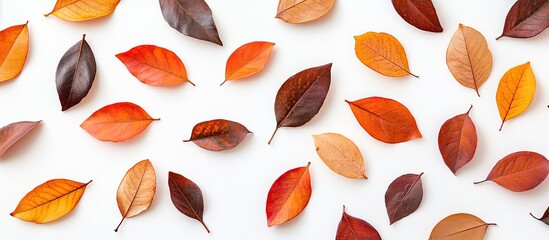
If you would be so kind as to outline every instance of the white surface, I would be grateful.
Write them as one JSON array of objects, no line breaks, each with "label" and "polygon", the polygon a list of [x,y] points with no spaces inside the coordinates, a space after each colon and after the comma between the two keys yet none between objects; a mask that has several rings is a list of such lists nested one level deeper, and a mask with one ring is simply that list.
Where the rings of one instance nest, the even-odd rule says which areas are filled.
[{"label": "white surface", "polygon": [[[435,34],[418,30],[400,18],[389,1],[338,1],[331,13],[319,21],[301,25],[290,25],[274,18],[277,0],[209,0],[224,47],[186,37],[168,26],[161,14],[158,2],[151,0],[121,1],[113,15],[100,20],[81,23],[66,22],[53,16],[41,16],[53,8],[55,0],[2,0],[0,4],[0,29],[29,21],[31,48],[23,73],[14,80],[0,84],[0,125],[22,120],[45,120],[42,124],[8,152],[0,161],[0,239],[334,239],[343,204],[347,205],[348,213],[372,223],[384,239],[427,239],[433,226],[443,218],[453,213],[468,212],[499,226],[489,228],[485,240],[517,239],[546,240],[549,227],[529,217],[528,212],[540,215],[549,205],[549,180],[530,192],[513,193],[492,183],[473,185],[473,181],[483,180],[497,161],[509,153],[521,150],[535,151],[547,155],[548,117],[548,31],[532,39],[495,39],[501,32],[506,14],[513,2],[497,0],[434,1],[444,32]],[[332,85],[325,103],[318,115],[304,127],[280,129],[271,145],[266,144],[275,126],[273,106],[277,90],[286,79],[302,69],[333,62]],[[371,96],[389,97],[404,103],[415,116],[424,138],[396,145],[388,145],[375,140],[360,127],[344,100],[354,100]],[[493,69],[478,98],[473,90],[464,88],[453,79],[445,63],[446,46],[459,23],[474,27],[486,36],[494,57]],[[84,182],[93,179],[76,209],[57,222],[41,225],[21,221],[8,215],[23,196],[34,187],[52,178],[66,178]],[[185,63],[190,78],[198,87],[187,84],[172,88],[146,86],[134,78],[114,55],[141,44],[154,44],[173,50]],[[80,39],[83,33],[94,51],[98,67],[96,80],[88,96],[78,106],[61,113],[55,85],[55,74],[57,63],[66,50]],[[133,140],[119,144],[97,141],[78,126],[99,107],[119,101],[130,101],[140,105],[152,116],[162,118]],[[267,192],[275,179],[289,169],[311,163],[313,192],[309,205],[297,218],[281,226],[268,228],[264,209]],[[369,69],[354,56],[354,36],[369,31],[382,31],[392,34],[401,41],[407,52],[411,70],[421,77],[387,78]],[[157,172],[157,191],[152,207],[141,215],[126,220],[118,233],[113,232],[121,217],[115,200],[116,189],[125,172],[138,161],[146,158],[151,160]],[[471,115],[478,131],[479,143],[475,158],[455,176],[445,166],[438,151],[437,139],[439,128],[445,120],[466,111],[470,104],[474,105]],[[498,132],[500,119],[495,102],[495,93],[499,80],[507,69],[531,60],[538,85],[532,105],[523,115],[506,123],[502,132]],[[311,134],[336,131],[355,141],[365,157],[368,180],[350,180],[331,172],[316,155]],[[223,152],[208,152],[191,143],[183,143],[196,123],[214,118],[224,118],[240,122],[253,131],[236,149]],[[384,202],[385,190],[392,180],[403,174],[423,172],[424,198],[417,212],[389,227]],[[276,42],[272,57],[263,72],[247,80],[218,86],[224,79],[225,61],[232,51],[242,44],[258,40]],[[167,185],[167,171],[178,172],[196,182],[205,194],[205,222],[213,232],[209,235],[198,222],[179,213],[171,202]]]}]

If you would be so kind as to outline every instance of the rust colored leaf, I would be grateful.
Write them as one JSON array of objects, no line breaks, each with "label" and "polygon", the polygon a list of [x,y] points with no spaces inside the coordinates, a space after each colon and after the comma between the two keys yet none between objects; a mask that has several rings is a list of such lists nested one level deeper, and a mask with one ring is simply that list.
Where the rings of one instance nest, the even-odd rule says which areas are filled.
[{"label": "rust colored leaf", "polygon": [[385,195],[385,202],[387,211],[391,225],[414,212],[418,209],[422,201],[423,195],[423,190],[421,178],[423,173],[418,175],[414,174],[405,174],[395,179],[389,186]]},{"label": "rust colored leaf", "polygon": [[292,76],[287,80],[283,84],[278,91],[275,101],[275,106],[274,106],[277,125],[275,130],[268,142],[270,144],[279,128],[282,127],[299,127],[310,121],[319,111],[324,102],[331,83],[331,71],[332,63],[304,70]]},{"label": "rust colored leaf", "polygon": [[436,10],[431,0],[392,0],[393,6],[397,12],[405,21],[419,29],[432,32],[442,32],[443,29],[440,23],[437,15]]},{"label": "rust colored leaf", "polygon": [[171,86],[186,82],[188,82],[194,85],[188,78],[186,70],[184,65],[180,58],[173,52],[167,49],[153,45],[141,45],[133,48],[126,52],[117,54],[116,56],[126,67],[130,73],[143,83],[154,86]]},{"label": "rust colored leaf", "polygon": [[219,151],[231,149],[235,147],[245,138],[247,134],[252,133],[244,126],[239,123],[223,119],[216,119],[202,122],[195,125],[192,131],[191,138],[188,140],[184,140],[184,142],[193,142],[200,147],[207,150],[215,151]]},{"label": "rust colored leaf", "polygon": [[389,34],[385,33],[368,32],[366,33],[355,37],[355,52],[358,59],[365,65],[371,69],[383,75],[393,77],[400,77],[408,75],[411,75],[417,78],[418,76],[411,73],[409,69],[407,57],[404,48],[396,38]]},{"label": "rust colored leaf", "polygon": [[454,174],[461,168],[472,160],[476,150],[478,140],[475,126],[469,115],[472,107],[467,112],[456,116],[446,121],[442,126],[439,132],[438,141],[439,148],[444,162]]},{"label": "rust colored leaf", "polygon": [[462,85],[468,88],[474,89],[480,98],[479,90],[480,86],[487,80],[492,68],[492,55],[488,47],[486,40],[482,34],[473,28],[459,24],[458,28],[452,37],[448,46],[446,56],[446,60],[449,70],[457,81]]},{"label": "rust colored leaf", "polygon": [[212,12],[207,3],[203,0],[159,0],[162,14],[166,22],[173,28],[185,35],[191,37],[202,40],[211,42],[222,46],[223,45],[218,33],[215,23],[212,16]]},{"label": "rust colored leaf", "polygon": [[22,138],[42,121],[22,121],[20,122],[15,122],[0,128],[0,157],[14,144]]},{"label": "rust colored leaf", "polygon": [[151,205],[156,191],[156,178],[155,171],[150,161],[147,159],[139,162],[129,169],[123,178],[118,188],[116,197],[119,210],[122,216],[122,219],[117,227],[114,231],[117,232],[123,221],[127,218],[133,217],[148,209]]},{"label": "rust colored leaf", "polygon": [[309,169],[310,163],[306,164],[308,166],[295,168],[288,171],[283,174],[274,182],[269,191],[266,204],[267,225],[270,227],[284,223],[292,219],[301,213],[307,205],[311,196],[311,185]]},{"label": "rust colored leaf", "polygon": [[258,41],[245,44],[241,46],[232,53],[228,59],[226,65],[225,81],[220,85],[222,85],[227,81],[234,80],[247,77],[255,74],[261,71],[264,67],[268,60],[270,56],[275,43],[267,42]]},{"label": "rust colored leaf", "polygon": [[13,26],[0,31],[0,82],[6,81],[17,77],[21,72],[26,61],[29,47],[29,42],[28,21],[26,24]]},{"label": "rust colored leaf", "polygon": [[536,86],[536,80],[529,61],[526,63],[515,67],[508,70],[500,80],[496,94],[496,101],[502,122],[499,130],[501,131],[504,123],[508,120],[516,117],[525,111],[529,106],[533,98]]},{"label": "rust colored leaf", "polygon": [[40,223],[45,223],[57,220],[73,210],[75,208],[83,194],[88,184],[92,182],[84,183],[77,182],[65,179],[52,179],[38,186],[28,193],[23,197],[14,211],[10,215],[25,221]]},{"label": "rust colored leaf", "polygon": [[102,17],[109,15],[114,11],[120,0],[57,0],[56,4],[53,10],[49,13],[44,16],[48,16],[52,14],[57,17],[69,21],[83,21],[90,20]]},{"label": "rust colored leaf", "polygon": [[283,20],[284,22],[296,24],[301,23],[309,22],[320,18],[327,14],[332,8],[335,3],[335,0],[279,0],[277,11],[276,18]]},{"label": "rust colored leaf", "polygon": [[360,151],[353,141],[340,134],[334,133],[326,133],[318,135],[313,135],[317,153],[327,166],[333,171],[345,177],[357,179],[367,179],[365,172],[364,160]]},{"label": "rust colored leaf", "polygon": [[150,116],[139,106],[133,103],[127,102],[120,102],[118,103],[110,104],[96,111],[80,125],[86,131],[97,139],[103,141],[120,142],[128,140],[139,134],[153,121],[160,120],[158,119],[154,119]]},{"label": "rust colored leaf", "polygon": [[336,235],[336,240],[381,240],[381,237],[375,228],[367,222],[361,219],[352,216],[346,213],[344,205],[343,210],[342,217],[339,223]]},{"label": "rust colored leaf", "polygon": [[482,240],[484,237],[487,230],[488,226],[497,225],[493,223],[486,223],[479,218],[473,215],[466,213],[457,213],[449,216],[440,221],[433,229],[428,240]]},{"label": "rust colored leaf", "polygon": [[511,8],[506,18],[502,35],[496,39],[499,39],[504,36],[516,38],[529,38],[537,35],[549,27],[549,0],[518,0]]},{"label": "rust colored leaf", "polygon": [[346,100],[350,107],[356,119],[366,132],[376,139],[386,143],[399,143],[422,137],[422,136],[417,126],[415,119],[408,109],[403,105],[395,100],[379,97],[370,97],[351,102]]},{"label": "rust colored leaf", "polygon": [[66,51],[59,62],[56,73],[56,85],[59,98],[63,111],[67,110],[79,103],[88,93],[91,88],[95,78],[96,72],[96,64],[94,54],[85,39],[85,33],[82,39]]},{"label": "rust colored leaf", "polygon": [[181,175],[170,171],[169,174],[168,185],[169,183],[170,194],[172,202],[177,209],[182,213],[191,218],[198,220],[204,227],[208,233],[210,232],[203,220],[204,202],[202,193],[199,187],[195,183]]},{"label": "rust colored leaf", "polygon": [[541,218],[539,218],[535,217],[531,212],[530,214],[532,217],[548,225],[549,225],[549,206]]},{"label": "rust colored leaf", "polygon": [[508,155],[499,161],[495,165],[485,180],[479,182],[475,182],[475,184],[481,183],[487,181],[492,181],[509,190],[516,192],[521,192],[533,189],[543,182],[549,174],[549,161],[544,156],[534,152],[520,151]]}]

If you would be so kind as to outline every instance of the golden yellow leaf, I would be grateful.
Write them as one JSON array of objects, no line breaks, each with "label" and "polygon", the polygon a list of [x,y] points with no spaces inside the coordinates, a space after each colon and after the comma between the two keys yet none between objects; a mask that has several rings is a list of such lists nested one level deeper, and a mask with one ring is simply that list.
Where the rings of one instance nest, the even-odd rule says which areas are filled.
[{"label": "golden yellow leaf", "polygon": [[14,211],[10,215],[25,221],[40,223],[44,223],[53,221],[71,212],[78,203],[84,192],[88,184],[92,182],[84,183],[77,182],[65,179],[52,179],[38,186],[28,193],[23,197]]},{"label": "golden yellow leaf", "polygon": [[121,0],[57,0],[56,4],[53,10],[44,16],[48,16],[51,14],[62,19],[70,21],[82,21],[94,19],[106,16],[112,13],[120,1]]},{"label": "golden yellow leaf", "polygon": [[536,80],[529,61],[527,63],[514,67],[509,70],[504,74],[499,83],[496,95],[496,101],[502,122],[499,130],[501,131],[504,123],[510,119],[515,118],[526,110],[530,104],[533,98],[536,86]]},{"label": "golden yellow leaf", "polygon": [[361,153],[357,146],[351,140],[340,134],[334,133],[326,133],[318,135],[313,135],[317,153],[319,156],[331,170],[345,177],[357,179],[366,179],[364,161]]},{"label": "golden yellow leaf", "polygon": [[4,30],[0,31],[0,82],[12,79],[18,76],[21,72],[27,57],[29,45],[28,21],[26,24],[14,26],[8,28]]},{"label": "golden yellow leaf", "polygon": [[327,14],[332,8],[336,0],[280,0],[278,5],[276,18],[278,18],[288,23],[303,23],[315,20]]}]

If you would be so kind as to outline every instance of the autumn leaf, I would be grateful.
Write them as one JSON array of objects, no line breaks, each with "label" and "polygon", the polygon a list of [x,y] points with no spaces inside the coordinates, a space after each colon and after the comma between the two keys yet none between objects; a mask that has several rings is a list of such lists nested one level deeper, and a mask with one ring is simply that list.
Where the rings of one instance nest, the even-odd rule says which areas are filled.
[{"label": "autumn leaf", "polygon": [[126,67],[130,73],[140,81],[146,84],[154,86],[171,86],[183,83],[188,82],[194,86],[194,84],[188,79],[186,70],[184,65],[180,58],[173,52],[167,49],[153,45],[139,45],[126,52],[117,54],[116,56]]},{"label": "autumn leaf", "polygon": [[38,186],[28,193],[23,197],[14,211],[10,215],[25,221],[40,223],[45,223],[57,220],[73,210],[78,203],[84,192],[88,184],[92,182],[84,183],[77,182],[65,179],[52,179]]},{"label": "autumn leaf", "polygon": [[544,156],[534,152],[520,151],[508,155],[499,161],[495,165],[485,180],[479,182],[475,182],[475,184],[482,183],[486,181],[492,181],[509,190],[516,192],[521,192],[533,189],[543,182],[547,177],[549,173],[549,161]]},{"label": "autumn leaf", "polygon": [[320,18],[327,14],[332,8],[335,3],[335,0],[279,0],[277,11],[276,18],[283,20],[284,22],[296,24],[301,23],[309,22]]},{"label": "autumn leaf", "polygon": [[122,216],[122,219],[117,227],[114,231],[117,232],[123,221],[127,218],[133,217],[148,209],[151,205],[156,191],[156,178],[155,171],[150,161],[147,159],[139,162],[129,169],[123,178],[118,188],[116,197],[119,210]]},{"label": "autumn leaf", "polygon": [[406,107],[397,101],[391,99],[379,97],[370,97],[351,102],[346,100],[350,107],[356,119],[366,132],[376,139],[386,143],[399,143],[422,137],[422,136],[418,128],[414,117]]},{"label": "autumn leaf", "polygon": [[173,28],[187,36],[217,44],[221,46],[223,45],[218,33],[215,23],[212,16],[212,12],[207,3],[203,0],[159,0],[161,11],[166,22]]},{"label": "autumn leaf", "polygon": [[97,139],[103,141],[120,142],[128,140],[139,134],[153,121],[160,120],[158,119],[154,119],[150,116],[139,106],[133,103],[127,102],[120,102],[118,103],[110,104],[96,111],[80,125],[86,131]]},{"label": "autumn leaf", "polygon": [[383,75],[391,77],[400,77],[408,75],[411,75],[417,78],[418,76],[411,73],[409,69],[407,57],[404,48],[396,38],[389,34],[385,33],[368,32],[366,33],[355,37],[355,50],[357,58],[365,65],[375,71]]},{"label": "autumn leaf", "polygon": [[541,218],[539,218],[535,217],[531,212],[530,214],[531,216],[537,220],[538,220],[548,225],[549,225],[549,206]]},{"label": "autumn leaf", "polygon": [[231,149],[235,147],[245,138],[247,134],[252,133],[244,126],[239,123],[223,119],[215,119],[213,120],[205,121],[197,124],[193,127],[191,138],[188,140],[184,140],[184,142],[193,142],[200,147],[207,150],[216,151],[221,151]]},{"label": "autumn leaf", "polygon": [[14,144],[22,138],[42,121],[21,121],[12,123],[0,128],[0,157]]},{"label": "autumn leaf", "polygon": [[487,230],[488,226],[497,225],[493,223],[486,223],[479,218],[473,215],[465,213],[457,213],[449,216],[440,221],[433,229],[428,240],[482,240]]},{"label": "autumn leaf", "polygon": [[408,23],[420,29],[425,31],[436,32],[442,32],[443,29],[440,23],[435,9],[431,0],[392,0],[393,6],[399,15]]},{"label": "autumn leaf", "polygon": [[239,79],[247,77],[255,74],[259,72],[263,69],[269,58],[274,47],[275,43],[267,42],[258,41],[245,44],[241,46],[232,53],[228,59],[226,64],[225,81],[220,84],[223,85],[227,81]]},{"label": "autumn leaf", "polygon": [[385,194],[385,202],[387,211],[391,225],[414,212],[418,209],[422,201],[423,195],[423,188],[421,179],[422,173],[418,175],[414,174],[405,174],[395,179],[389,186]]},{"label": "autumn leaf", "polygon": [[109,15],[114,11],[120,0],[57,0],[56,4],[53,10],[49,13],[44,15],[47,17],[52,14],[57,17],[69,21],[83,21],[90,20],[102,17]]},{"label": "autumn leaf", "polygon": [[446,60],[449,70],[457,81],[462,85],[468,88],[474,89],[480,98],[479,90],[480,86],[487,80],[492,68],[492,55],[488,47],[486,40],[482,34],[473,28],[459,24],[458,28],[451,39],[446,54]]},{"label": "autumn leaf", "polygon": [[456,116],[446,121],[442,126],[439,132],[438,139],[439,150],[440,150],[444,162],[454,174],[465,165],[471,161],[476,151],[478,138],[475,126],[469,115],[472,108],[472,105],[467,112]]},{"label": "autumn leaf", "polygon": [[269,227],[282,224],[292,219],[301,213],[307,205],[311,196],[311,185],[309,169],[310,163],[306,164],[308,166],[295,168],[288,171],[283,174],[274,182],[269,191],[266,204],[266,208],[267,222]]},{"label": "autumn leaf", "polygon": [[499,39],[504,36],[518,38],[529,38],[537,35],[549,27],[549,0],[518,0],[510,9],[506,18],[502,35],[496,39]]},{"label": "autumn leaf", "polygon": [[63,111],[67,110],[79,103],[88,93],[91,88],[95,78],[96,72],[96,64],[94,54],[85,39],[85,33],[82,39],[66,51],[59,62],[56,73],[56,85],[59,98]]},{"label": "autumn leaf", "polygon": [[6,81],[17,77],[21,72],[26,61],[29,47],[29,42],[28,21],[26,24],[13,26],[0,31],[0,82]]},{"label": "autumn leaf", "polygon": [[512,68],[506,72],[500,80],[496,94],[496,101],[502,122],[499,130],[501,131],[504,123],[509,120],[516,117],[525,111],[530,104],[533,98],[536,86],[536,80],[530,65],[530,61],[526,63]]},{"label": "autumn leaf", "polygon": [[268,142],[270,144],[279,128],[282,127],[299,127],[310,121],[319,111],[324,102],[331,83],[331,71],[332,63],[304,70],[292,76],[287,80],[283,84],[278,91],[275,101],[275,106],[274,106],[277,125],[275,130]]},{"label": "autumn leaf", "polygon": [[346,213],[345,205],[343,207],[343,212],[342,217],[339,223],[336,235],[336,240],[381,240],[381,237],[375,228],[367,222],[361,219],[352,216]]},{"label": "autumn leaf", "polygon": [[181,175],[170,171],[169,174],[168,185],[169,183],[170,194],[172,202],[177,209],[182,213],[191,218],[198,220],[204,227],[208,233],[210,232],[203,220],[204,202],[202,193],[199,187],[195,183]]},{"label": "autumn leaf", "polygon": [[353,141],[340,134],[334,133],[325,133],[318,135],[313,135],[316,149],[318,155],[331,170],[345,177],[357,179],[367,179],[365,172],[364,160],[360,151]]}]

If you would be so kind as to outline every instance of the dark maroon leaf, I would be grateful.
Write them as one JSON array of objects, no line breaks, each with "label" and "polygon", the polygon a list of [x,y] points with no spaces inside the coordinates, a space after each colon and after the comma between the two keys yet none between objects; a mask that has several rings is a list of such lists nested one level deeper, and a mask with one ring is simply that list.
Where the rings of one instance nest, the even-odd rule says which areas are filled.
[{"label": "dark maroon leaf", "polygon": [[195,183],[181,175],[170,171],[169,174],[168,185],[169,183],[170,194],[172,202],[177,209],[182,213],[191,218],[198,220],[204,227],[208,233],[210,232],[208,228],[205,224],[203,220],[204,201],[202,193],[199,187]]},{"label": "dark maroon leaf", "polygon": [[535,217],[531,212],[530,214],[532,217],[540,221],[541,221],[546,224],[549,225],[549,206],[541,218],[539,218]]},{"label": "dark maroon leaf", "polygon": [[205,149],[215,151],[219,151],[231,149],[238,145],[245,137],[248,133],[252,133],[247,128],[239,123],[222,119],[217,119],[199,123],[194,126],[190,140],[184,140],[184,142],[192,141],[197,145]]},{"label": "dark maroon leaf", "polygon": [[407,22],[412,25],[422,30],[433,32],[442,32],[443,29],[440,23],[435,9],[431,0],[392,0],[393,5],[398,14]]},{"label": "dark maroon leaf", "polygon": [[416,211],[420,205],[423,197],[423,189],[421,179],[422,173],[418,175],[414,174],[406,174],[399,177],[390,184],[385,195],[385,202],[390,222],[392,224]]},{"label": "dark maroon leaf", "polygon": [[507,15],[502,35],[496,39],[498,39],[504,36],[518,38],[528,38],[536,36],[548,27],[549,27],[549,0],[518,0],[510,9]]},{"label": "dark maroon leaf", "polygon": [[440,129],[438,139],[439,149],[445,163],[454,174],[461,168],[472,160],[476,150],[478,140],[475,126],[469,115],[472,106],[466,113],[458,115],[446,121]]},{"label": "dark maroon leaf", "polygon": [[212,12],[207,3],[203,0],[159,0],[162,13],[165,20],[171,27],[186,35],[194,38],[211,42],[223,46],[222,41],[220,40],[216,26],[212,16]]},{"label": "dark maroon leaf", "polygon": [[0,157],[14,144],[23,137],[36,126],[42,121],[31,122],[33,121],[23,121],[19,122],[15,122],[0,128]]},{"label": "dark maroon leaf", "polygon": [[84,33],[82,40],[73,45],[62,57],[58,65],[56,75],[56,84],[57,90],[62,107],[62,111],[69,109],[79,103],[88,93],[93,83],[96,72],[96,64],[93,52],[88,44],[85,40],[85,35]]},{"label": "dark maroon leaf", "polygon": [[348,215],[345,211],[345,206],[343,206],[343,212],[342,217],[338,226],[336,236],[336,240],[381,240],[381,237],[375,228],[367,222],[361,219],[353,217],[354,216]]}]

